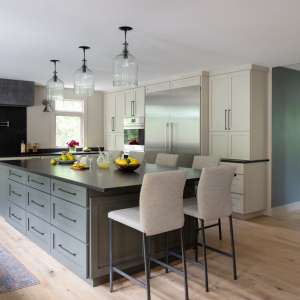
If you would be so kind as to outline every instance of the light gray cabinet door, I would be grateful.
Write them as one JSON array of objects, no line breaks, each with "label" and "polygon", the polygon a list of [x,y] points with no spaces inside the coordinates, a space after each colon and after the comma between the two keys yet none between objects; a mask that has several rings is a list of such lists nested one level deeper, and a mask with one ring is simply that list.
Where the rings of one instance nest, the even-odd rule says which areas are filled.
[{"label": "light gray cabinet door", "polygon": [[28,211],[40,218],[50,223],[50,215],[51,197],[50,195],[36,190],[30,187],[27,187],[27,194],[26,207],[27,211]]},{"label": "light gray cabinet door", "polygon": [[50,194],[50,184],[51,186],[50,180],[51,182],[50,178],[43,176],[27,172],[27,185],[31,187],[46,193]]},{"label": "light gray cabinet door", "polygon": [[26,188],[28,188],[24,185],[9,179],[8,182],[8,189],[9,195],[8,199],[13,203],[23,208],[24,210],[26,207]]},{"label": "light gray cabinet door", "polygon": [[18,182],[24,184],[26,184],[27,180],[26,182],[26,172],[18,169],[13,168],[9,168],[9,172],[8,177],[10,179]]},{"label": "light gray cabinet door", "polygon": [[80,277],[84,279],[88,278],[88,244],[83,243],[71,236],[55,227],[51,225],[51,256],[57,260],[70,270]]},{"label": "light gray cabinet door", "polygon": [[51,196],[51,224],[80,240],[85,243],[88,243],[88,209],[58,198]]},{"label": "light gray cabinet door", "polygon": [[41,248],[48,253],[50,253],[50,235],[51,229],[50,224],[44,221],[39,218],[28,212],[27,213],[27,237],[31,240],[37,245]]},{"label": "light gray cabinet door", "polygon": [[20,232],[25,235],[26,235],[26,211],[22,208],[16,205],[9,201],[8,217],[7,222],[17,229]]},{"label": "light gray cabinet door", "polygon": [[7,218],[8,212],[8,167],[4,166],[5,165],[0,165],[0,215],[1,215],[5,218]]}]

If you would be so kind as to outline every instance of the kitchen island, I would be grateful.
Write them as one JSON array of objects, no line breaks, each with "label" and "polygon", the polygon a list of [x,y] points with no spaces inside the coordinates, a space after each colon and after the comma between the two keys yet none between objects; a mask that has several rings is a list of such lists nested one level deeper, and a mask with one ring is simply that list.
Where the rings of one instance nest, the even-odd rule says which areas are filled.
[{"label": "kitchen island", "polygon": [[[109,224],[107,216],[109,211],[131,207],[139,206],[139,196],[144,174],[181,169],[150,164],[142,164],[135,172],[124,172],[117,170],[113,164],[107,169],[99,169],[95,161],[90,170],[71,170],[69,165],[51,165],[48,160],[17,160],[0,162],[0,212],[10,224],[25,235],[45,251],[81,278],[93,286],[108,282],[108,273],[109,251],[108,247],[109,235]],[[116,224],[114,236],[114,254],[115,262],[128,261],[124,268],[130,273],[136,272],[143,269],[143,259],[131,261],[142,256],[142,233],[121,224]],[[150,241],[151,255],[158,259],[164,258],[164,235],[152,236]],[[184,198],[194,197],[194,181],[200,178],[201,171],[188,168],[188,175],[184,192]],[[185,225],[186,244],[192,242],[194,238],[194,222],[186,216]],[[169,234],[169,248],[180,246],[179,231],[174,231]]]}]

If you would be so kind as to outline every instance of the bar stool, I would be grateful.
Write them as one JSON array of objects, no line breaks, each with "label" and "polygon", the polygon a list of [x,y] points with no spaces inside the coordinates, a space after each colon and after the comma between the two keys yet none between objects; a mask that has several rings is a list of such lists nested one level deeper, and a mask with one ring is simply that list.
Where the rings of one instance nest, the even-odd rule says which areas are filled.
[{"label": "bar stool", "polygon": [[[124,209],[108,212],[110,231],[110,244],[109,248],[110,256],[109,262],[110,266],[110,292],[113,292],[113,272],[116,272],[147,290],[147,300],[151,300],[150,289],[150,269],[149,262],[152,261],[160,265],[170,269],[184,276],[185,299],[188,299],[188,291],[186,267],[185,252],[184,227],[183,200],[183,192],[188,172],[184,169],[179,171],[172,171],[157,173],[151,173],[144,175],[140,196],[140,206],[138,207]],[[143,283],[127,274],[115,266],[123,263],[112,264],[113,259],[112,254],[112,231],[113,221],[121,223],[137,230],[143,233],[143,248],[146,280],[146,284]],[[150,256],[149,246],[150,236],[171,231],[176,229],[180,229],[181,239],[181,244],[183,267],[183,271],[177,269]]]},{"label": "bar stool", "polygon": [[[193,161],[192,168],[194,169],[198,169],[202,170],[205,167],[217,167],[219,166],[221,161],[221,157],[217,156],[195,156]],[[219,239],[222,240],[221,220],[222,219],[218,219],[218,223],[216,223],[205,228],[210,228],[216,226],[220,227],[219,228]],[[197,196],[198,185],[199,181],[196,181],[194,182],[195,186],[195,195]],[[195,231],[199,227],[197,221],[195,224]]]},{"label": "bar stool", "polygon": [[145,162],[146,152],[140,152],[130,151],[128,157],[135,159],[137,159],[139,163],[143,163]]},{"label": "bar stool", "polygon": [[179,155],[169,154],[158,153],[157,156],[155,163],[156,165],[169,166],[173,167],[177,167]]},{"label": "bar stool", "polygon": [[117,158],[122,157],[123,151],[121,150],[111,150],[109,151],[109,155],[111,155],[112,162],[113,160],[114,162]]},{"label": "bar stool", "polygon": [[[232,180],[235,173],[236,167],[232,166],[225,166],[223,167],[203,168],[198,188],[198,193],[197,197],[186,199],[184,199],[184,214],[195,218],[196,224],[200,218],[201,226],[202,244],[198,242],[198,228],[196,229],[195,236],[195,261],[186,257],[186,261],[198,266],[204,268],[205,282],[205,291],[208,292],[208,283],[207,266],[206,249],[214,251],[218,253],[232,258],[233,264],[234,281],[237,279],[233,232],[232,219],[232,211],[231,188]],[[230,254],[206,245],[205,238],[205,229],[209,228],[210,226],[205,227],[203,222],[221,218],[224,217],[229,217],[230,230],[232,254]],[[203,264],[198,262],[198,246],[203,247]],[[177,257],[180,258],[178,254],[168,251],[168,253]]]}]

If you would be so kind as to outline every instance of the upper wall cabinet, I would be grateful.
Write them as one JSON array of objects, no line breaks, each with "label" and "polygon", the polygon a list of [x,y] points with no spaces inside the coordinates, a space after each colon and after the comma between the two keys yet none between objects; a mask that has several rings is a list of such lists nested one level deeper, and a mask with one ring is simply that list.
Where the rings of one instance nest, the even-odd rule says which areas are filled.
[{"label": "upper wall cabinet", "polygon": [[196,76],[196,77],[187,78],[178,80],[171,81],[171,89],[174,89],[186,87],[198,85],[200,85],[200,76]]},{"label": "upper wall cabinet", "polygon": [[12,80],[4,79],[0,79],[0,105],[13,106],[25,106],[25,107],[34,105],[34,82],[28,81]]},{"label": "upper wall cabinet", "polygon": [[108,94],[104,96],[104,122],[105,132],[123,132],[124,116],[124,112],[125,108],[124,107],[125,103],[124,94],[123,92],[119,93],[116,93]]},{"label": "upper wall cabinet", "polygon": [[129,90],[124,91],[125,103],[125,112],[124,117],[144,117],[145,115],[145,87],[139,87],[141,88],[137,88]]},{"label": "upper wall cabinet", "polygon": [[209,77],[209,87],[210,91],[209,96],[210,125],[209,130],[212,131],[250,131],[250,70],[237,72]]}]

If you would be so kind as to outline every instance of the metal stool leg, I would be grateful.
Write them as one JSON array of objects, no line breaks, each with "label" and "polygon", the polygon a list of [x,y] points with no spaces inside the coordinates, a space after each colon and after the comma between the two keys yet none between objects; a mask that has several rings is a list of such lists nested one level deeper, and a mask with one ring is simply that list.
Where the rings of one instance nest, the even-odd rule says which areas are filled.
[{"label": "metal stool leg", "polygon": [[[150,257],[150,237],[146,238],[148,239],[147,242],[148,246],[147,244],[148,248],[148,257]],[[149,280],[151,277],[151,263],[150,259],[148,259],[149,269]]]},{"label": "metal stool leg", "polygon": [[189,299],[188,298],[188,289],[187,274],[186,265],[185,248],[185,243],[184,232],[184,228],[182,228],[180,229],[181,239],[182,257],[183,266],[184,280],[185,296],[185,300]]},{"label": "metal stool leg", "polygon": [[209,291],[208,286],[208,282],[207,265],[206,250],[205,237],[204,220],[202,219],[200,219],[201,223],[201,229],[202,241],[203,253],[204,267],[205,285],[205,291],[207,292]]},{"label": "metal stool leg", "polygon": [[233,229],[232,220],[232,216],[233,215],[229,216],[230,231],[231,241],[232,252],[233,268],[234,280],[237,280],[236,267],[235,251],[234,244]]},{"label": "metal stool leg", "polygon": [[109,252],[110,254],[109,259],[110,275],[110,291],[112,294],[113,290],[113,277],[112,260],[112,219],[109,219]]},{"label": "metal stool leg", "polygon": [[[198,262],[198,235],[199,231],[198,220],[199,219],[195,218],[195,261]],[[201,228],[202,230],[202,227]]]},{"label": "metal stool leg", "polygon": [[219,239],[222,240],[222,236],[221,225],[221,219],[218,219],[219,229]]},{"label": "metal stool leg", "polygon": [[[168,264],[168,232],[166,232],[165,235],[165,263]],[[165,272],[168,273],[168,268],[165,268]]]},{"label": "metal stool leg", "polygon": [[149,271],[149,260],[147,252],[148,247],[147,244],[147,237],[145,233],[143,233],[143,240],[144,256],[145,272],[146,282],[147,300],[151,300],[150,289]]}]

